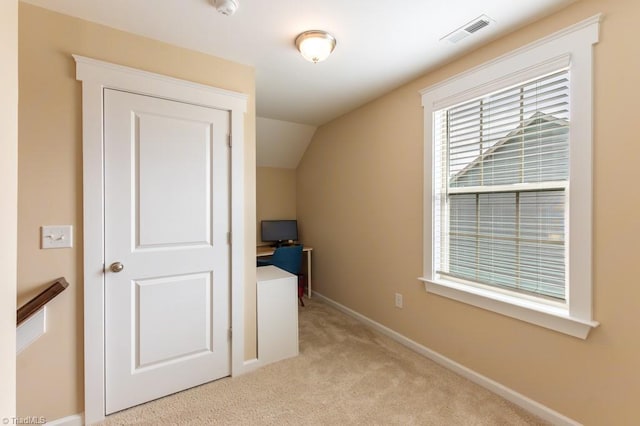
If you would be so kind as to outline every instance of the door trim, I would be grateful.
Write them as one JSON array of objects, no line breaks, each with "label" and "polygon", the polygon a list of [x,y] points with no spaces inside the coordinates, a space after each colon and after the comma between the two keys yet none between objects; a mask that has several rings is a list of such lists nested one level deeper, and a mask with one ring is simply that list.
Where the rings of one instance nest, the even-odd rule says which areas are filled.
[{"label": "door trim", "polygon": [[244,305],[245,269],[244,194],[245,182],[244,117],[247,107],[247,95],[118,65],[73,54],[76,64],[76,79],[82,82],[83,134],[83,205],[84,257],[83,261],[84,295],[84,329],[85,423],[90,424],[103,420],[105,416],[105,348],[104,331],[105,323],[104,224],[103,97],[105,88],[114,89],[230,111],[231,138],[238,142],[231,145],[231,293],[231,326],[233,330],[231,345],[231,374],[236,375],[245,372],[244,353]]}]

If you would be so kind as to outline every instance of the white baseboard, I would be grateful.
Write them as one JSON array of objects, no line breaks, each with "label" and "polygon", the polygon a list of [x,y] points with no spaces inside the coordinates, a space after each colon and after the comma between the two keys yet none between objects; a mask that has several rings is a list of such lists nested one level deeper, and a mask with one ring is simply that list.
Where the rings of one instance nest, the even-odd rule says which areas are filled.
[{"label": "white baseboard", "polygon": [[324,301],[329,305],[365,324],[412,350],[498,395],[537,416],[557,426],[563,425],[570,426],[580,426],[581,424],[572,419],[561,414],[495,381],[472,370],[438,353],[357,312],[314,291],[313,296]]},{"label": "white baseboard", "polygon": [[46,306],[44,306],[31,317],[17,327],[16,332],[16,354],[20,353],[46,332]]},{"label": "white baseboard", "polygon": [[253,359],[244,361],[243,365],[242,370],[239,374],[245,374],[256,370],[260,368],[265,364],[258,359],[259,358],[255,358]]},{"label": "white baseboard", "polygon": [[84,419],[82,414],[75,414],[77,415],[72,415],[60,419],[45,423],[46,426],[84,426]]}]

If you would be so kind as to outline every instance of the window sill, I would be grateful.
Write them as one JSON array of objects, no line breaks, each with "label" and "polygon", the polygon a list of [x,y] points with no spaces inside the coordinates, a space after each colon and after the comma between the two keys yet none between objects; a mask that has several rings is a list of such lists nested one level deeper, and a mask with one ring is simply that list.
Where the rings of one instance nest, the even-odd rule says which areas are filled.
[{"label": "window sill", "polygon": [[425,283],[426,292],[435,294],[491,311],[582,339],[586,339],[591,329],[598,326],[599,322],[571,317],[566,309],[559,308],[514,297],[509,295],[496,293],[480,288],[476,288],[457,283],[431,280],[424,278],[418,278]]}]

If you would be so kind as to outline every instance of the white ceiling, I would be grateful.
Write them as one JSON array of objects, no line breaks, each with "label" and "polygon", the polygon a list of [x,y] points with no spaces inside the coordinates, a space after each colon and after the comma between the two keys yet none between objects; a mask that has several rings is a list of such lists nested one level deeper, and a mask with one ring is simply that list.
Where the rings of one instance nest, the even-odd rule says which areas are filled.
[{"label": "white ceiling", "polygon": [[[205,0],[21,0],[29,3],[77,17],[255,67],[256,73],[256,104],[258,117],[276,120],[281,129],[288,122],[319,126],[425,73],[429,70],[486,42],[570,4],[576,0],[314,0],[239,0],[239,9],[233,16],[226,16],[219,13]],[[316,64],[305,61],[295,49],[294,40],[299,33],[312,29],[327,30],[337,38],[337,48],[326,61]],[[487,15],[495,21],[489,26],[456,44],[439,39],[483,14]],[[258,122],[257,141],[259,151],[265,124]],[[297,135],[297,128],[289,131]]]}]

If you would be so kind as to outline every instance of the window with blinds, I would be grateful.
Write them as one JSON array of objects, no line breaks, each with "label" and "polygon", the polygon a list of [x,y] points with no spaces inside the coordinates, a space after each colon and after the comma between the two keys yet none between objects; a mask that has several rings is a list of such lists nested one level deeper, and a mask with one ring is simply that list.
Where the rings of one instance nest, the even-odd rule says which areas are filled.
[{"label": "window with blinds", "polygon": [[542,298],[564,302],[567,297],[566,275],[567,268],[565,211],[569,171],[569,72],[565,69],[472,100],[434,112],[434,193],[435,197],[434,222],[434,259],[436,272],[441,278],[494,287]]}]

